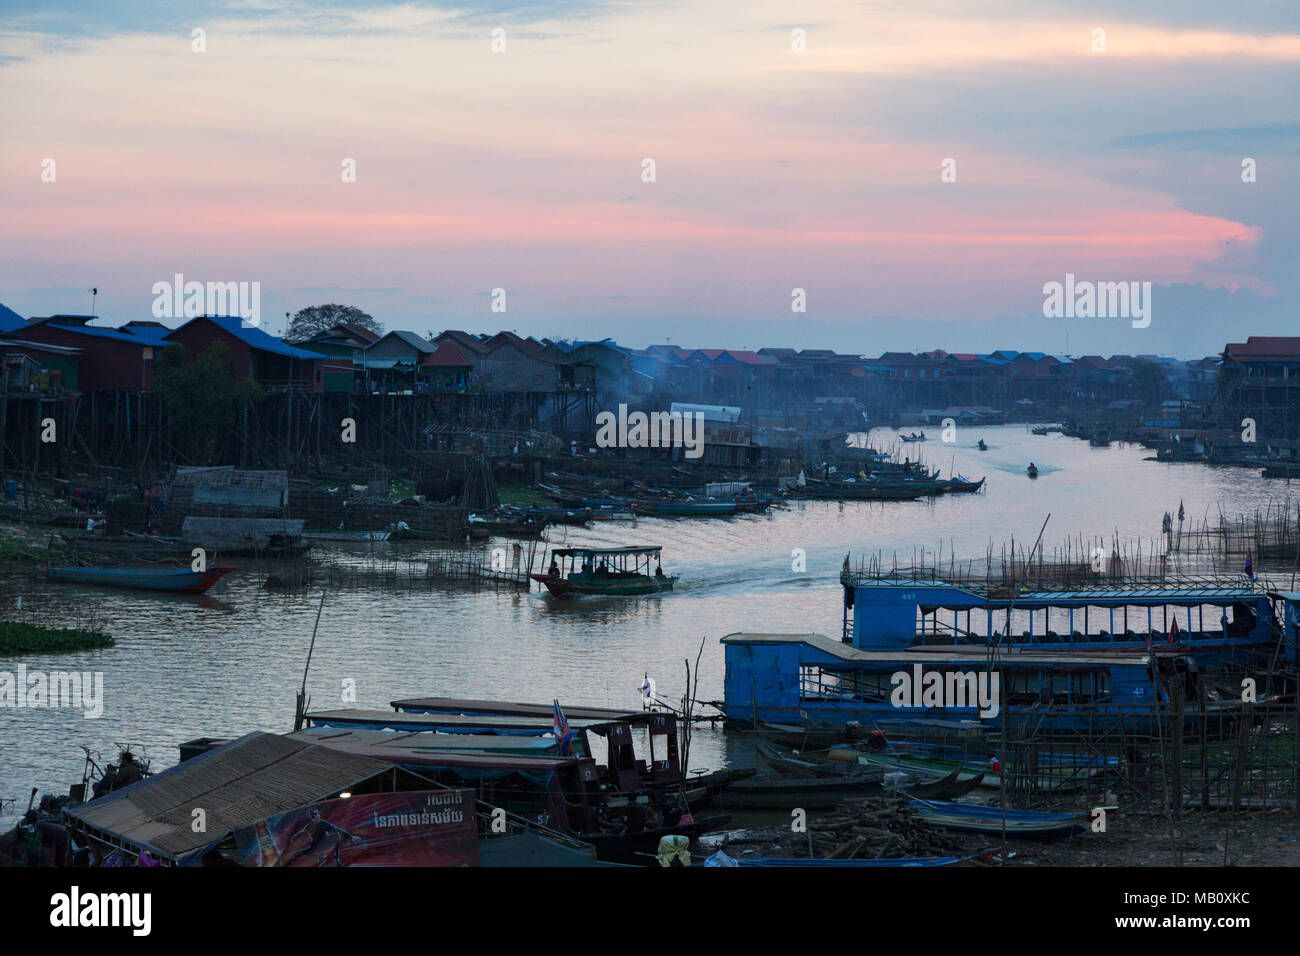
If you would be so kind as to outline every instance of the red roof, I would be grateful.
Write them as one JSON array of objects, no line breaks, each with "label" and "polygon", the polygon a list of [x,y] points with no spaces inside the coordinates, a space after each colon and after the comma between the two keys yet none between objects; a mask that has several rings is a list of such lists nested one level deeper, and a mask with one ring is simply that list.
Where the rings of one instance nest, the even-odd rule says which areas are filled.
[{"label": "red roof", "polygon": [[438,345],[435,351],[423,358],[420,364],[427,367],[466,368],[472,368],[473,364],[456,345],[449,341],[444,341]]}]

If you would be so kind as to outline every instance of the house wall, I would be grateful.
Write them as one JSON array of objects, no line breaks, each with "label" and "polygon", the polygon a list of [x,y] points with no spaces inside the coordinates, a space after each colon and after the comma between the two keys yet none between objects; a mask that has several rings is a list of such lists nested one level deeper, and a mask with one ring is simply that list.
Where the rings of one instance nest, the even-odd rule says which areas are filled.
[{"label": "house wall", "polygon": [[488,390],[510,393],[529,392],[551,392],[557,389],[559,376],[555,364],[530,357],[512,344],[504,344],[478,359],[478,370],[486,381]]},{"label": "house wall", "polygon": [[[77,388],[84,391],[103,389],[140,389],[152,386],[154,349],[150,346],[89,335],[47,324],[42,324],[23,330],[23,336],[30,341],[84,349],[78,361]],[[65,381],[65,387],[74,387]]]}]

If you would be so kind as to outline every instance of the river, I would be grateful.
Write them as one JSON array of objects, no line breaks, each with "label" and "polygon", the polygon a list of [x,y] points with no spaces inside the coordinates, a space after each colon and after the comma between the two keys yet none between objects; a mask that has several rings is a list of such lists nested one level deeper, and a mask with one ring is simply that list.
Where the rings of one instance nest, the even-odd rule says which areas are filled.
[{"label": "river", "polygon": [[[1255,470],[1150,462],[1151,451],[1131,444],[1099,449],[1058,434],[1034,436],[1022,426],[962,430],[954,444],[941,443],[936,428],[920,453],[928,464],[989,480],[983,493],[900,503],[797,502],[766,514],[724,519],[645,519],[547,531],[553,545],[662,544],[665,571],[681,575],[673,593],[637,599],[556,602],[541,594],[490,590],[342,589],[328,593],[307,684],[313,707],[383,708],[400,696],[443,695],[637,708],[643,673],[655,679],[660,697],[678,700],[701,645],[699,699],[722,699],[723,657],[718,638],[735,631],[814,631],[837,636],[842,622],[837,576],[846,553],[897,552],[903,564],[921,550],[978,558],[1012,538],[1031,544],[1050,513],[1043,540],[1049,550],[1067,537],[1109,535],[1151,543],[1159,534],[1161,516],[1184,505],[1188,520],[1264,507],[1285,497],[1288,483],[1261,479]],[[320,594],[262,591],[263,574],[247,571],[225,577],[208,601],[32,582],[0,588],[6,613],[54,624],[92,620],[116,637],[117,647],[101,651],[8,660],[2,667],[103,672],[104,713],[90,720],[74,709],[13,709],[0,715],[1,797],[26,802],[30,787],[62,792],[83,773],[82,744],[110,759],[119,743],[150,755],[155,771],[176,763],[176,745],[188,738],[289,730]],[[750,758],[733,736],[701,724],[692,745],[692,767],[747,765]],[[795,548],[804,550],[806,571],[792,570]],[[345,681],[355,681],[356,703],[341,698]],[[1037,481],[1024,474],[1031,459],[1041,470]]]}]

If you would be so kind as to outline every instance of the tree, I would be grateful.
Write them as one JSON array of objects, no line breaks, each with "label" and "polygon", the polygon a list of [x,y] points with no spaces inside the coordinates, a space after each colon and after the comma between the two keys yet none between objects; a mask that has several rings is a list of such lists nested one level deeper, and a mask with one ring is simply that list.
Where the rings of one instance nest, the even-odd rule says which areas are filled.
[{"label": "tree", "polygon": [[302,309],[293,316],[284,338],[289,341],[303,341],[323,332],[341,323],[347,323],[359,325],[379,336],[384,335],[384,327],[370,315],[355,307],[336,304],[325,304]]},{"label": "tree", "polygon": [[232,362],[224,342],[215,342],[198,355],[186,352],[178,346],[170,346],[157,353],[152,392],[161,398],[167,416],[169,437],[173,451],[178,458],[192,464],[226,464],[233,436],[237,435],[242,404],[260,394],[255,384],[237,382]]}]

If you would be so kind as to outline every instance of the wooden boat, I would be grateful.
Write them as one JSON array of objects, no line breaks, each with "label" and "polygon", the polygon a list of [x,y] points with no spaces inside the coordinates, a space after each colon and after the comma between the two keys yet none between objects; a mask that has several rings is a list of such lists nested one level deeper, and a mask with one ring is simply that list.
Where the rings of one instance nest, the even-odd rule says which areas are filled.
[{"label": "wooden boat", "polygon": [[628,503],[634,513],[661,516],[690,517],[722,517],[734,515],[738,510],[736,501],[657,500],[653,499],[631,499]]},{"label": "wooden boat", "polygon": [[387,541],[392,536],[392,531],[362,531],[358,532],[338,531],[319,531],[317,532],[303,532],[303,538],[314,543],[370,543]]},{"label": "wooden boat", "polygon": [[[814,755],[790,755],[763,740],[756,743],[756,751],[762,759],[776,770],[788,774],[829,778],[854,779],[860,777],[862,764],[854,760],[820,758]],[[984,774],[965,775],[960,768],[954,768],[945,774],[939,771],[906,771],[919,782],[907,786],[906,792],[912,796],[933,799],[955,799],[972,791],[984,781]],[[879,779],[884,780],[881,772]]]},{"label": "wooden boat", "polygon": [[682,835],[694,840],[705,833],[725,827],[731,820],[730,814],[715,814],[697,821],[650,829],[618,833],[590,832],[577,834],[578,839],[594,847],[598,857],[601,861],[645,864],[647,857],[652,856],[657,852],[662,836]]},{"label": "wooden boat", "polygon": [[1000,834],[1004,829],[1009,836],[1028,837],[1062,836],[1090,829],[1090,819],[1086,815],[1067,813],[1049,813],[979,806],[942,801],[915,799],[908,804],[914,815],[931,824],[945,829]]},{"label": "wooden boat", "polygon": [[940,489],[938,482],[917,481],[913,482],[869,482],[840,482],[808,489],[808,497],[830,499],[887,501],[898,501],[915,500],[922,497],[939,493]]},{"label": "wooden boat", "polygon": [[940,487],[943,493],[978,493],[984,485],[986,479],[982,478],[978,481],[972,481],[959,477],[940,482]]},{"label": "wooden boat", "polygon": [[523,515],[514,515],[503,512],[493,513],[471,513],[467,519],[471,538],[482,539],[493,536],[514,537],[539,537],[547,525],[546,521]]},{"label": "wooden boat", "polygon": [[205,592],[226,574],[237,569],[233,566],[215,566],[204,572],[196,572],[185,569],[167,570],[141,569],[111,569],[80,567],[51,568],[48,573],[51,578],[67,583],[88,584],[146,590],[197,593]]},{"label": "wooden boat", "polygon": [[746,779],[734,782],[717,796],[716,803],[724,809],[750,809],[803,807],[820,809],[833,808],[846,799],[882,792],[883,772],[862,776],[827,777],[795,776],[768,772],[756,774]]},{"label": "wooden boat", "polygon": [[877,859],[766,858],[762,857],[739,858],[735,862],[742,867],[792,867],[807,868],[830,867],[865,868],[900,868],[948,866],[968,861],[974,857],[945,856],[940,857]]},{"label": "wooden boat", "polygon": [[588,507],[573,508],[557,507],[529,507],[519,509],[518,513],[527,517],[553,524],[560,524],[581,526],[593,519],[592,509]]},{"label": "wooden boat", "polygon": [[[659,546],[617,548],[566,548],[553,551],[553,570],[543,574],[533,573],[528,576],[541,584],[555,597],[583,595],[630,596],[670,591],[678,577],[663,574]],[[657,565],[653,575],[650,569],[652,560]]]},{"label": "wooden boat", "polygon": [[924,442],[929,440],[922,431],[920,434],[914,432],[908,435],[899,435],[901,442],[909,443]]}]

